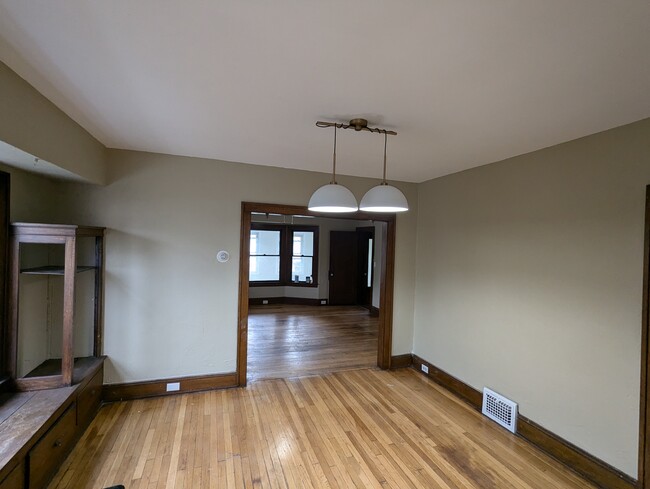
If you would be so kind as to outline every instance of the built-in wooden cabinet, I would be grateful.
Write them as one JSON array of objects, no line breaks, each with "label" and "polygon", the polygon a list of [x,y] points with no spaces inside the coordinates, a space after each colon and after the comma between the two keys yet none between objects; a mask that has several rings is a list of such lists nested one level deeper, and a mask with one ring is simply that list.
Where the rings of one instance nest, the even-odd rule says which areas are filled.
[{"label": "built-in wooden cabinet", "polygon": [[0,484],[0,489],[23,489],[24,485],[25,471],[25,464],[22,460],[16,467],[14,467],[4,480]]},{"label": "built-in wooden cabinet", "polygon": [[[9,318],[9,371],[19,391],[68,386],[79,380],[83,365],[101,356],[103,303],[104,253],[104,228],[69,225],[15,223],[10,226],[9,298],[8,302]],[[87,316],[80,321],[77,303],[81,295],[85,299]],[[38,290],[39,280],[44,284],[40,294],[32,289],[30,296],[23,300],[23,286]],[[23,314],[37,315],[39,308],[43,311],[42,317],[34,317],[27,321],[20,321]],[[80,290],[79,283],[83,277],[85,290]],[[29,277],[37,277],[36,281],[29,282]]]},{"label": "built-in wooden cabinet", "polygon": [[6,303],[7,318],[4,335],[3,364],[9,375],[4,381],[0,395],[0,489],[44,489],[87,426],[91,423],[101,403],[104,358],[102,354],[104,255],[104,228],[70,225],[15,223],[9,226],[8,251],[8,281]]},{"label": "built-in wooden cabinet", "polygon": [[95,416],[101,403],[101,388],[103,376],[103,363],[85,362],[83,366],[82,380],[74,385],[67,387],[1,394],[0,399],[0,489],[44,489]]}]

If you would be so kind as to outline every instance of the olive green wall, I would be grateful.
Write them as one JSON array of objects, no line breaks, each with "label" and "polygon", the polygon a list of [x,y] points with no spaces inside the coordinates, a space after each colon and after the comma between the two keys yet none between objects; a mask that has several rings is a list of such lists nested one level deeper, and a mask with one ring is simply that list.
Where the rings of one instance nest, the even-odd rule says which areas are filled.
[{"label": "olive green wall", "polygon": [[429,181],[419,186],[416,296],[413,352],[476,388],[489,387],[519,403],[520,412],[550,430],[636,478],[640,367],[645,195],[650,179],[650,118],[640,122],[511,159]]},{"label": "olive green wall", "polygon": [[0,140],[39,158],[54,164],[77,175],[89,182],[103,184],[106,178],[105,172],[106,148],[86,131],[3,63],[0,63]]}]

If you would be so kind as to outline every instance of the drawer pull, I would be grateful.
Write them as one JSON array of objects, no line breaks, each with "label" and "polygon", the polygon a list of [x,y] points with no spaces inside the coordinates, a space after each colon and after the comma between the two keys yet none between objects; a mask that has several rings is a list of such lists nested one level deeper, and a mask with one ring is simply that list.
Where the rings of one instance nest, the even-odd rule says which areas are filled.
[{"label": "drawer pull", "polygon": [[54,443],[54,447],[58,447],[57,448],[62,446],[62,441],[59,439],[57,439]]}]

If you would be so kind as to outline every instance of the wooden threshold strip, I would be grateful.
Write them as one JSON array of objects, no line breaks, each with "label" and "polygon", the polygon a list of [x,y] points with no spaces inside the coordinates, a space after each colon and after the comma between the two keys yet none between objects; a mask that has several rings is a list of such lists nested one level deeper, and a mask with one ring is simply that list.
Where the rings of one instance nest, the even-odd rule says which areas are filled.
[{"label": "wooden threshold strip", "polygon": [[[524,416],[519,415],[517,431],[517,435],[527,440],[568,467],[602,487],[614,489],[632,489],[637,487],[637,481],[631,477],[612,466],[590,454]],[[469,385],[440,369],[431,363],[414,354],[412,355],[402,355],[392,357],[392,364],[393,368],[405,367],[409,366],[431,379],[464,400],[474,408],[480,411],[482,404],[482,393]],[[428,374],[422,371],[422,365],[428,366]],[[411,356],[411,361],[405,358]]]},{"label": "wooden threshold strip", "polygon": [[[151,397],[171,395],[219,389],[233,388],[237,386],[237,374],[233,371],[232,373],[192,376],[153,380],[140,382],[104,385],[102,393],[104,402],[109,402],[139,399]],[[179,390],[167,392],[166,388],[168,383],[180,383]]]}]

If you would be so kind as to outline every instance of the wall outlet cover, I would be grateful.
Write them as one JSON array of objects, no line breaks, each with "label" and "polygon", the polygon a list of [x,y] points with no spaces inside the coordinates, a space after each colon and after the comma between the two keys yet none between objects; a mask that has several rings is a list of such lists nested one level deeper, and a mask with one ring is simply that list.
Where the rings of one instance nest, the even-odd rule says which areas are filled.
[{"label": "wall outlet cover", "polygon": [[429,369],[427,365],[423,364],[421,364],[421,368],[422,372],[429,374],[427,373],[429,373]]},{"label": "wall outlet cover", "polygon": [[167,383],[166,386],[166,390],[167,392],[171,392],[180,391],[180,382],[174,382],[170,383]]}]

